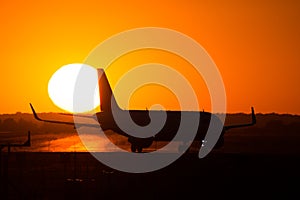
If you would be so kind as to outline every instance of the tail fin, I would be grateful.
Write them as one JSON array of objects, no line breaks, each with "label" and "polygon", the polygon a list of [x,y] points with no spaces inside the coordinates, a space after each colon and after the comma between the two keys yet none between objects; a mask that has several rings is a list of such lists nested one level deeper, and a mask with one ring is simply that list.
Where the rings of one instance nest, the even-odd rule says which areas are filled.
[{"label": "tail fin", "polygon": [[25,146],[30,147],[31,145],[31,140],[30,131],[28,131],[28,137],[27,141],[22,145]]},{"label": "tail fin", "polygon": [[98,70],[97,68],[98,74],[99,87],[100,101],[100,108],[102,112],[107,112],[111,113],[112,108],[115,109],[120,109],[117,103],[113,94],[109,83],[105,73],[103,69],[99,68]]}]

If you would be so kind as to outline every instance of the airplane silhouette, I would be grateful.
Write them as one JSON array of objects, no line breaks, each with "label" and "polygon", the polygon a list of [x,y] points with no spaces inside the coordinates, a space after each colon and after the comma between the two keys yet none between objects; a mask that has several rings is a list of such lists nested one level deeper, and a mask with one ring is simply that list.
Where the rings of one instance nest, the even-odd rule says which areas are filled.
[{"label": "airplane silhouette", "polygon": [[[80,115],[83,117],[88,117],[96,119],[99,123],[103,131],[111,130],[128,138],[128,141],[131,145],[131,151],[140,153],[143,149],[151,146],[154,141],[165,141],[169,142],[173,140],[179,128],[182,112],[191,115],[195,114],[200,115],[199,126],[194,141],[198,141],[202,142],[204,139],[206,134],[212,117],[216,117],[212,113],[201,111],[169,111],[147,110],[124,110],[119,107],[112,92],[109,82],[103,69],[99,69],[97,69],[98,73],[100,97],[100,106],[101,112],[98,112],[91,116]],[[150,116],[157,116],[161,112],[166,112],[166,121],[163,127],[156,135],[149,137],[137,137],[130,135],[119,127],[114,118],[112,111],[117,111],[113,113],[129,112],[132,119],[138,126],[146,126],[151,122]],[[249,123],[225,126],[223,126],[222,132],[213,149],[221,148],[224,144],[224,133],[230,129],[251,126],[256,123],[256,118],[253,107],[251,107],[252,117],[252,121]],[[73,125],[75,126],[75,122],[69,122],[52,120],[42,119],[37,115],[31,103],[30,106],[34,115],[35,119],[46,122]],[[99,125],[92,124],[76,123],[76,127],[81,126],[99,127]],[[182,142],[188,142],[187,140]]]},{"label": "airplane silhouette", "polygon": [[31,140],[30,131],[28,131],[28,137],[27,141],[26,141],[23,143],[4,143],[0,144],[0,151],[2,151],[2,149],[6,147],[8,148],[8,152],[10,152],[10,148],[13,147],[30,147],[31,145]]}]

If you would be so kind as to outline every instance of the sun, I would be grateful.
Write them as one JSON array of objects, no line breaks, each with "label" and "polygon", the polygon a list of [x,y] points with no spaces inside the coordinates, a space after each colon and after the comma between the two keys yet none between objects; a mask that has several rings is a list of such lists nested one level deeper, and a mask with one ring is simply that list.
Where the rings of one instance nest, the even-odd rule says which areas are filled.
[{"label": "sun", "polygon": [[55,105],[64,110],[70,112],[78,113],[87,112],[93,110],[98,107],[100,103],[97,71],[94,67],[84,64],[78,63],[74,63],[65,65],[60,68],[53,74],[48,83],[48,95]]}]

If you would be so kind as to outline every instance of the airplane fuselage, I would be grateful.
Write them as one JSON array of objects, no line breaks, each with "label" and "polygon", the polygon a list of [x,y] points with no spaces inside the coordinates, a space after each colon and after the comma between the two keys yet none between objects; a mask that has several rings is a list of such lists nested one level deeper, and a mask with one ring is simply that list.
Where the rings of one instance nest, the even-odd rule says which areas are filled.
[{"label": "airplane fuselage", "polygon": [[[103,112],[97,113],[97,118],[103,130],[111,130],[126,137],[133,147],[133,152],[135,148],[140,149],[149,147],[153,141],[165,141],[169,142],[173,140],[175,142],[174,138],[178,132],[181,124],[182,116],[190,117],[195,119],[196,115],[200,118],[193,124],[190,125],[196,126],[197,133],[193,141],[202,141],[206,135],[210,122],[210,120],[213,115],[207,112],[183,111],[159,111],[151,110],[152,111],[144,110],[118,110],[119,116],[125,116],[122,112],[127,112],[134,123],[139,126],[144,127],[151,123],[151,117],[160,116],[162,112],[166,114],[165,122],[161,128],[158,132],[154,133],[149,137],[136,137],[131,135],[118,125],[112,113],[110,112]],[[215,146],[215,148],[220,148],[223,144],[223,131],[221,135],[219,140]],[[183,134],[194,134],[190,132],[187,132]],[[185,143],[192,141],[179,141]],[[140,133],[141,136],[144,133]]]}]

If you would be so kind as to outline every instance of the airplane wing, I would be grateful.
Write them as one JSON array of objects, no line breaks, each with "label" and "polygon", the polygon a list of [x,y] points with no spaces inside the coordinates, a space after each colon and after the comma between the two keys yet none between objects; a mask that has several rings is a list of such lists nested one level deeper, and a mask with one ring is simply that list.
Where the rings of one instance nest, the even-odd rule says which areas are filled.
[{"label": "airplane wing", "polygon": [[75,116],[85,118],[89,118],[93,119],[97,121],[93,115],[87,115],[81,114],[77,114],[63,113],[58,113],[61,115],[71,116]]},{"label": "airplane wing", "polygon": [[224,126],[225,131],[226,131],[233,128],[238,128],[242,127],[253,126],[255,123],[256,125],[256,117],[254,112],[254,108],[252,107],[251,106],[251,110],[252,122],[250,123],[242,124],[232,125]]},{"label": "airplane wing", "polygon": [[[75,123],[73,122],[69,122],[63,121],[53,120],[41,119],[37,114],[31,103],[30,102],[30,106],[32,111],[35,118],[36,119],[40,121],[51,123],[61,124],[72,125],[74,126],[75,129]],[[78,127],[83,126],[94,127],[96,128],[100,126],[97,124],[92,124],[80,123],[76,123],[77,128]],[[68,115],[72,115],[70,114],[65,114]],[[92,117],[90,116],[85,116],[88,117]]]}]

